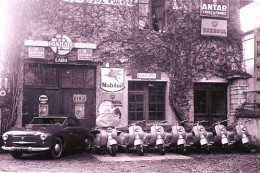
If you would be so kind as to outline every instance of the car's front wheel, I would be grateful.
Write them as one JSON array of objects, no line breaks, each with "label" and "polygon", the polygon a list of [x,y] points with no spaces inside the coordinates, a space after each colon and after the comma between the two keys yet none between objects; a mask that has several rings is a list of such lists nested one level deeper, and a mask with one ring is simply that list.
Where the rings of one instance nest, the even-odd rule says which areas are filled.
[{"label": "car's front wheel", "polygon": [[87,138],[86,138],[83,144],[82,143],[82,148],[85,152],[86,151],[90,150],[91,146],[91,140]]},{"label": "car's front wheel", "polygon": [[52,159],[56,159],[60,158],[63,152],[63,144],[61,139],[60,138],[56,138],[54,141],[50,151],[50,155]]},{"label": "car's front wheel", "polygon": [[16,159],[17,159],[21,158],[23,153],[19,151],[13,151],[12,153],[11,151],[11,156]]}]

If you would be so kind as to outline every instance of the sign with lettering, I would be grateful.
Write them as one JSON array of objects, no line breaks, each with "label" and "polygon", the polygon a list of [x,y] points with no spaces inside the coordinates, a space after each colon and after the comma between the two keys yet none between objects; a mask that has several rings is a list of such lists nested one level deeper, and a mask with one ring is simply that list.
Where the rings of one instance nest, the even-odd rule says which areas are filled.
[{"label": "sign with lettering", "polygon": [[229,0],[201,0],[201,4],[200,13],[201,16],[215,17],[224,18],[228,18],[229,16]]},{"label": "sign with lettering", "polygon": [[84,94],[75,94],[74,93],[73,98],[74,103],[85,103],[87,99],[86,95]]},{"label": "sign with lettering", "polygon": [[56,63],[67,63],[68,62],[68,58],[66,57],[56,57],[55,60]]},{"label": "sign with lettering", "polygon": [[53,51],[57,54],[61,55],[65,55],[69,53],[73,47],[71,39],[68,36],[64,35],[56,35],[49,43],[49,45]]},{"label": "sign with lettering", "polygon": [[60,55],[64,55],[68,54],[71,50],[72,48],[87,49],[96,49],[96,44],[90,43],[73,43],[69,37],[65,35],[56,35],[55,37],[50,40],[52,41],[44,41],[26,40],[24,41],[25,46],[43,47],[51,47],[51,48],[56,54]]},{"label": "sign with lettering", "polygon": [[36,58],[43,59],[44,57],[44,48],[42,47],[28,47],[28,58]]},{"label": "sign with lettering", "polygon": [[201,28],[201,35],[208,36],[214,36],[227,37],[227,22],[226,20],[212,19],[204,18],[202,19]]},{"label": "sign with lettering", "polygon": [[129,6],[133,6],[136,0],[62,0],[66,2],[77,3],[82,3],[97,4],[112,5],[118,5]]},{"label": "sign with lettering", "polygon": [[93,50],[91,49],[78,49],[78,60],[93,60],[92,53],[93,55]]},{"label": "sign with lettering", "polygon": [[109,92],[116,92],[121,90],[124,89],[124,69],[120,68],[101,68],[101,89],[102,89]]},{"label": "sign with lettering", "polygon": [[156,80],[161,79],[161,73],[134,73],[132,76],[133,79],[150,80]]}]

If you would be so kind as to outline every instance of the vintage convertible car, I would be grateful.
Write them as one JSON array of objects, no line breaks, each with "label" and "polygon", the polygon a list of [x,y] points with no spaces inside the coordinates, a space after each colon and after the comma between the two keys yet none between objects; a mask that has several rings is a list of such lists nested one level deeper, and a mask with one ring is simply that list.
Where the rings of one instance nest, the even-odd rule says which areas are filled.
[{"label": "vintage convertible car", "polygon": [[60,157],[65,149],[69,149],[73,147],[81,147],[84,149],[89,149],[90,145],[90,136],[86,129],[79,126],[79,123],[76,118],[68,117],[47,116],[45,117],[35,117],[27,127],[22,129],[17,129],[11,130],[3,134],[2,139],[3,137],[4,144],[1,149],[9,151],[14,158],[20,158],[23,153],[41,152],[47,153],[51,158],[56,159]]}]

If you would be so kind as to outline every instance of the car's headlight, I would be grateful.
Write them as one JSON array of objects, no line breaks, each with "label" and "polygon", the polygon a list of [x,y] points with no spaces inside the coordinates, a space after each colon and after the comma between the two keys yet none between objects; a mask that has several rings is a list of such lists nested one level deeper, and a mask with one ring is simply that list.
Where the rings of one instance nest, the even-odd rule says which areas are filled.
[{"label": "car's headlight", "polygon": [[41,140],[45,140],[47,137],[47,135],[43,133],[39,132],[37,132],[36,135],[39,135]]},{"label": "car's headlight", "polygon": [[2,138],[4,141],[8,139],[8,134],[6,133],[5,132],[2,136]]}]

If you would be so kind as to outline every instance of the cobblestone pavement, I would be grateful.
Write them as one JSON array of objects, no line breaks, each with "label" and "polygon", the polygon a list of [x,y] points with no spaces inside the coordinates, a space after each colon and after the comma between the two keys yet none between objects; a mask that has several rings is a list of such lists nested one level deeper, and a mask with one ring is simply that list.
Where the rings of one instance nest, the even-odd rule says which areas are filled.
[{"label": "cobblestone pavement", "polygon": [[36,154],[24,155],[22,159],[13,159],[9,153],[4,153],[0,154],[0,172],[72,172],[81,173],[85,172],[102,173],[122,173],[129,172],[155,173],[159,173],[163,172],[168,173],[174,172],[175,173],[184,173],[188,172],[201,173],[207,172],[208,173],[216,172],[231,173],[242,173],[246,172],[251,173],[260,173],[260,153],[244,153],[222,154],[218,153],[212,154],[189,153],[191,154],[184,156],[174,153],[168,153],[164,156],[160,156],[159,153],[146,153],[143,157],[139,156],[135,153],[120,153],[113,157],[109,155],[100,155],[92,153],[86,153],[79,151],[73,151],[73,153],[66,154],[61,158],[57,160],[49,160],[40,155]]}]

